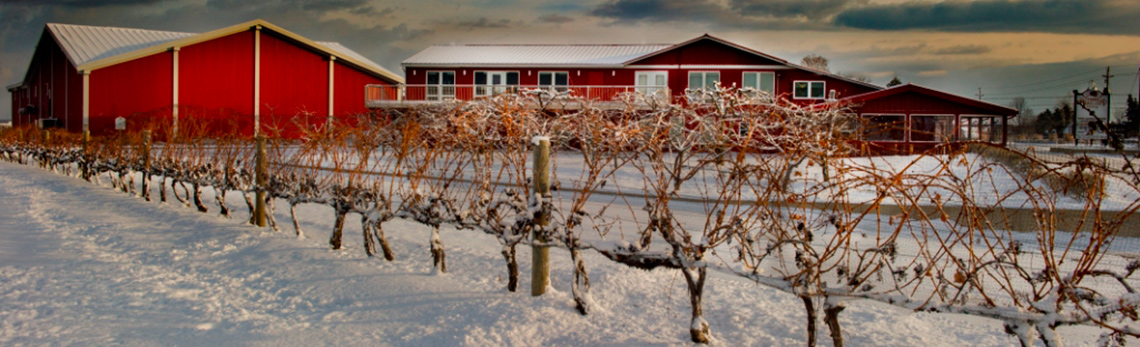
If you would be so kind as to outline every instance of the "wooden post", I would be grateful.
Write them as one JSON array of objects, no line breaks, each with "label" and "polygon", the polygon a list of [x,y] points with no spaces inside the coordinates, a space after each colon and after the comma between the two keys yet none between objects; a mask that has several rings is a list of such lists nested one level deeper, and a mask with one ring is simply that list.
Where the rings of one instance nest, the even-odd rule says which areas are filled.
[{"label": "wooden post", "polygon": [[255,171],[256,195],[254,215],[255,224],[264,228],[267,224],[265,199],[266,199],[265,189],[267,184],[267,168],[266,138],[259,135],[256,139],[256,166]]},{"label": "wooden post", "polygon": [[[533,152],[532,180],[534,187],[534,192],[540,199],[539,203],[542,204],[550,198],[550,140],[545,137],[536,137],[531,141],[535,146]],[[549,246],[532,246],[532,296],[539,296],[544,294],[549,283]],[[534,222],[539,226],[532,235],[532,244],[549,242],[546,236],[538,231],[544,231],[549,224],[549,213],[544,206]]]},{"label": "wooden post", "polygon": [[151,151],[152,135],[151,130],[144,130],[142,133],[143,138],[142,140],[141,149],[143,165],[142,180],[141,189],[142,187],[142,195],[146,201],[150,201],[150,184],[151,156]]},{"label": "wooden post", "polygon": [[80,163],[81,167],[80,168],[83,179],[90,181],[90,157],[89,150],[90,134],[90,130],[83,130],[81,140],[81,156],[85,159]]}]

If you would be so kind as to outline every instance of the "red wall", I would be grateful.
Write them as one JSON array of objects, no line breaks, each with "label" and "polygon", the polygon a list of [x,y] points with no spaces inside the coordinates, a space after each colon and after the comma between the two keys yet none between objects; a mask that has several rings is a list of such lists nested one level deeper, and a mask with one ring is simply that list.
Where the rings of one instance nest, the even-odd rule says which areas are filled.
[{"label": "red wall", "polygon": [[[261,34],[260,69],[260,120],[262,128],[267,134],[282,133],[295,133],[297,125],[323,124],[327,120],[328,112],[328,58],[301,47],[291,42],[286,38],[263,30]],[[363,86],[359,87],[363,94]]]},{"label": "red wall", "polygon": [[173,80],[172,52],[165,52],[95,70],[90,74],[89,95],[89,127],[93,135],[110,133],[114,131],[114,119],[121,116],[126,118],[129,129],[146,128],[149,122],[163,122],[171,114]]},{"label": "red wall", "polygon": [[181,124],[190,124],[195,121],[212,123],[209,127],[215,131],[228,132],[238,128],[243,134],[252,134],[254,55],[254,32],[250,30],[181,48],[179,59],[179,111]]},{"label": "red wall", "polygon": [[639,61],[632,62],[631,65],[662,65],[693,64],[734,65],[783,65],[784,63],[765,58],[715,41],[706,39],[697,41]]},{"label": "red wall", "polygon": [[390,83],[384,81],[372,75],[364,73],[339,61],[337,61],[334,67],[334,114],[338,117],[345,117],[369,113],[365,103],[365,94],[364,86],[368,84],[381,84],[390,85]]}]

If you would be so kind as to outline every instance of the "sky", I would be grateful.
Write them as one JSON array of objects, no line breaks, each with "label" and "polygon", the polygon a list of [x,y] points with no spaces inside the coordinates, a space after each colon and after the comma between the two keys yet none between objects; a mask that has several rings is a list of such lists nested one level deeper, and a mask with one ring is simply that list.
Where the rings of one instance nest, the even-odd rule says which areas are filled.
[{"label": "sky", "polygon": [[[1114,111],[1122,110],[1126,94],[1137,94],[1140,65],[1140,0],[568,0],[546,1],[500,0],[449,1],[421,0],[0,0],[0,83],[7,85],[21,81],[46,22],[189,32],[204,32],[259,18],[311,39],[339,42],[391,70],[402,74],[400,62],[430,45],[460,43],[678,43],[707,33],[795,63],[811,53],[829,58],[831,72],[865,77],[882,86],[894,78],[976,99],[980,88],[983,100],[1008,106],[1014,97],[1025,97],[1029,108],[1039,112],[1054,106],[1062,98],[1071,99],[1071,90],[1088,88],[1090,79],[1103,89],[1105,68],[1111,67]],[[10,93],[0,95],[0,122],[10,119]]]}]

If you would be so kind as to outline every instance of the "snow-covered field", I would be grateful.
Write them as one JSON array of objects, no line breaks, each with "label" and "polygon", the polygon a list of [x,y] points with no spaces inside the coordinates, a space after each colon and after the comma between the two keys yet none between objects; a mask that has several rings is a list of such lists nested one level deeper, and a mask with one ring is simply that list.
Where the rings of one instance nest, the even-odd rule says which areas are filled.
[{"label": "snow-covered field", "polygon": [[[434,274],[428,248],[429,229],[400,219],[385,225],[398,258],[393,262],[363,256],[357,223],[348,223],[345,250],[329,251],[326,240],[334,218],[330,208],[305,204],[299,212],[308,237],[299,239],[287,231],[278,233],[244,224],[244,205],[232,198],[233,219],[218,216],[213,208],[207,215],[174,203],[147,202],[106,187],[29,167],[0,161],[0,316],[0,345],[676,345],[688,345],[689,304],[680,273],[672,270],[641,271],[617,264],[591,253],[586,253],[597,311],[582,317],[574,309],[568,285],[572,278],[568,253],[552,249],[552,291],[543,297],[531,297],[524,288],[515,294],[505,290],[506,272],[495,239],[477,232],[443,228],[443,239],[448,251],[449,274]],[[736,277],[714,274],[705,290],[705,314],[718,345],[802,345],[806,341],[804,312],[798,298]],[[919,313],[868,301],[854,301],[840,317],[849,346],[1003,346],[1017,344],[1015,338],[1004,333],[1000,321],[959,315]],[[1092,327],[1064,327],[1059,330],[1069,346],[1093,345],[1102,331]],[[529,249],[520,246],[523,288],[529,287]],[[819,332],[821,344],[830,344],[825,328]],[[278,210],[277,220],[287,222],[289,213]]]}]

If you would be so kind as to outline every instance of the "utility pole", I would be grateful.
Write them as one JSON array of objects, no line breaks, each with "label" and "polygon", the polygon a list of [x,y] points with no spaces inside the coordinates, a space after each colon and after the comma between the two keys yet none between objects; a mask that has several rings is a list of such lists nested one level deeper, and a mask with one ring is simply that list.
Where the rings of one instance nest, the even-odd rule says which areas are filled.
[{"label": "utility pole", "polygon": [[980,87],[979,86],[977,94],[978,100],[982,100],[982,99],[984,95],[982,92],[982,88]]},{"label": "utility pole", "polygon": [[1111,116],[1112,112],[1111,103],[1110,78],[1115,76],[1110,73],[1110,66],[1106,66],[1106,71],[1104,75],[1101,76],[1105,78],[1105,88],[1103,92],[1106,95],[1108,104],[1108,114],[1104,115],[1105,118],[1104,123],[1107,125],[1111,120]]}]

